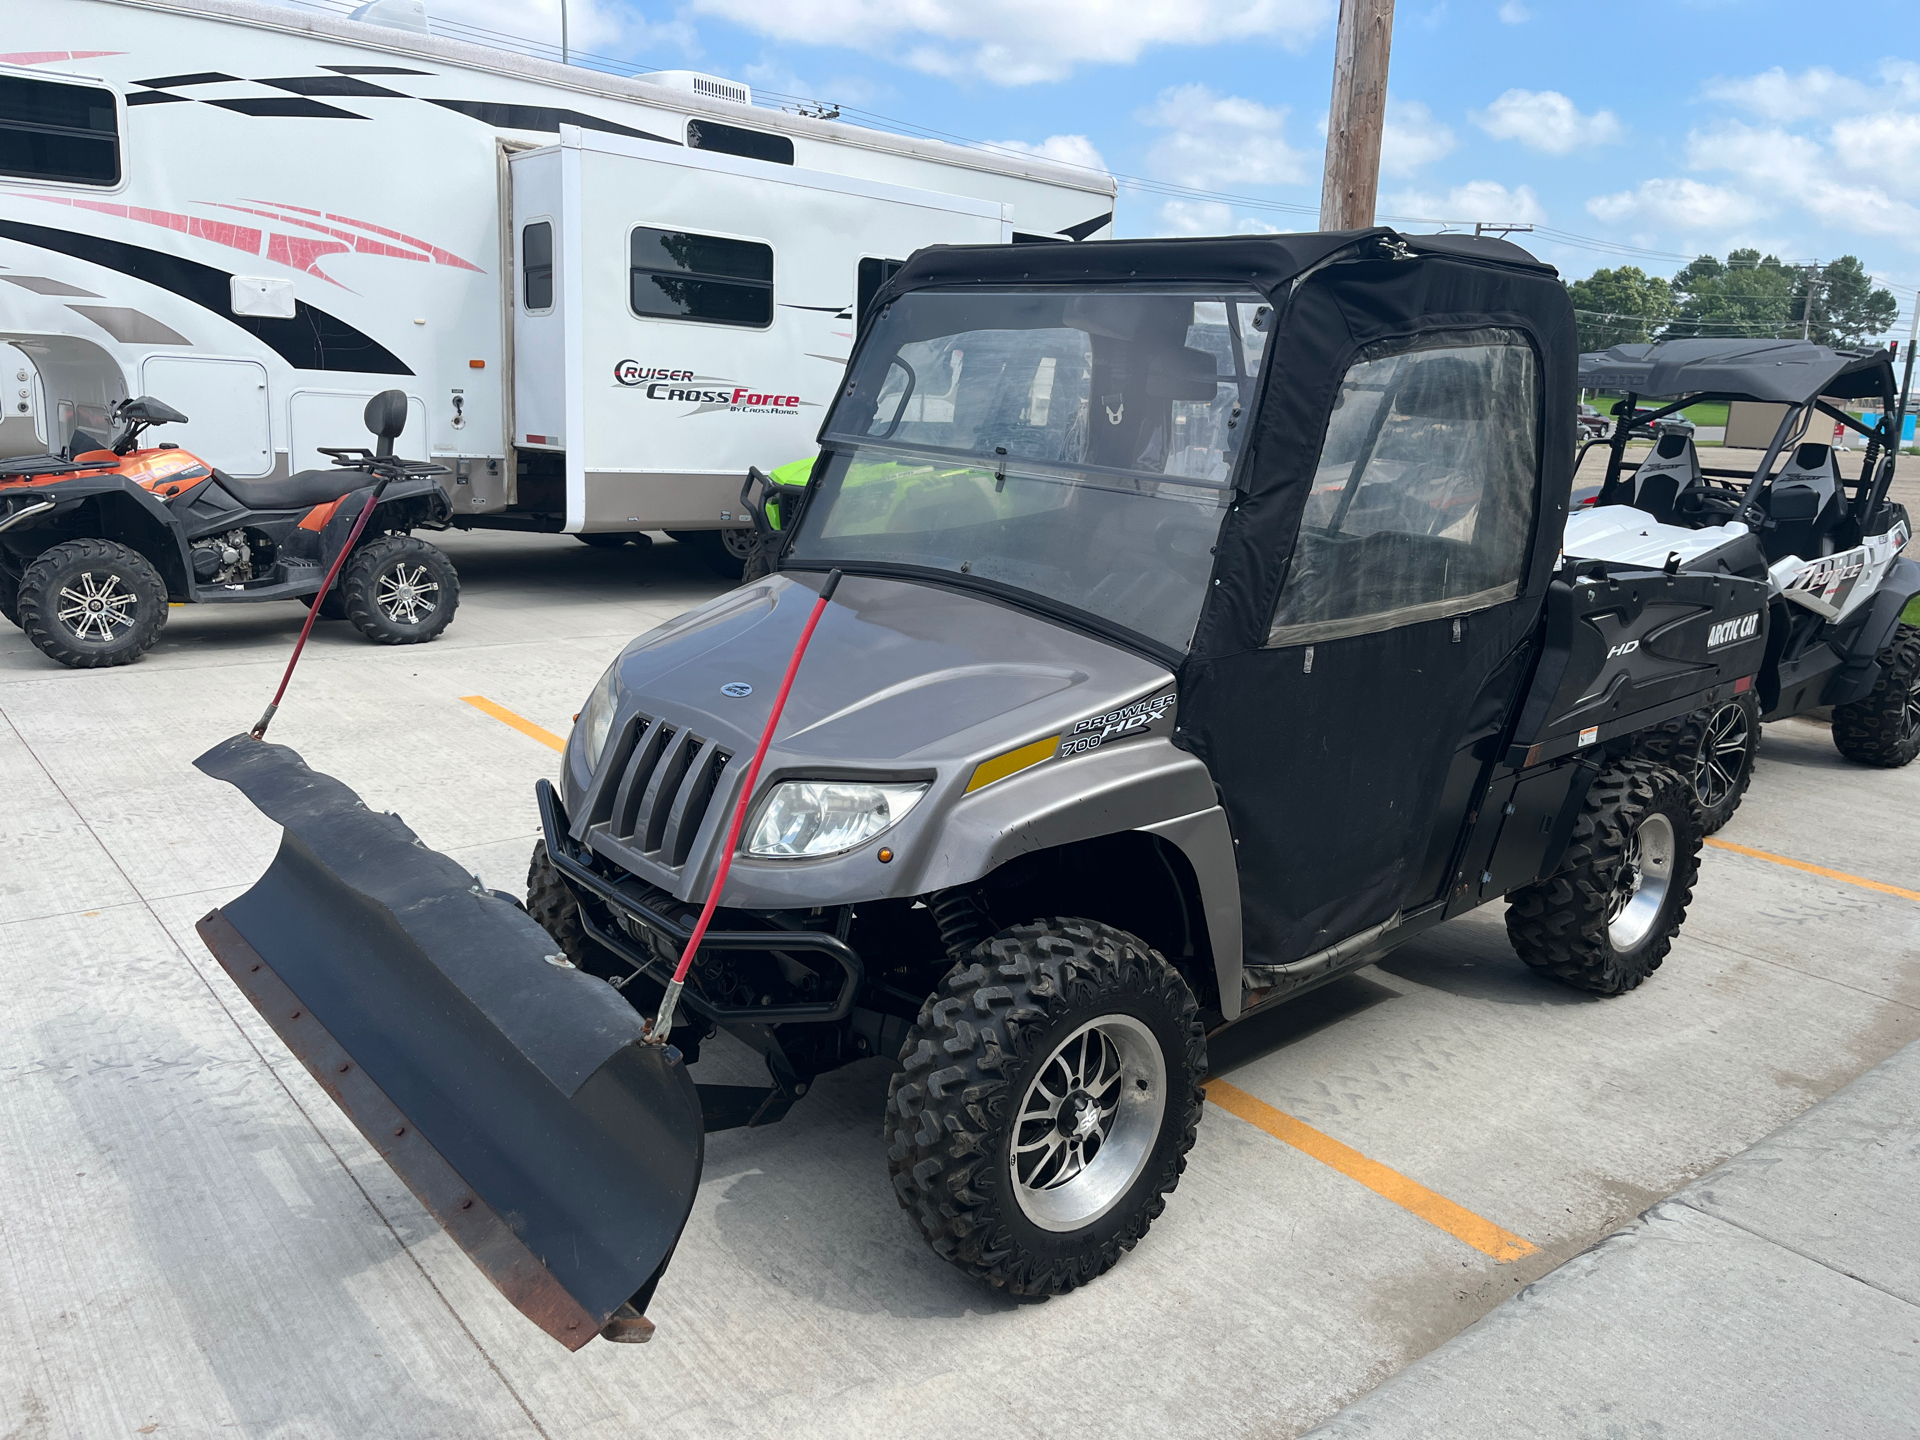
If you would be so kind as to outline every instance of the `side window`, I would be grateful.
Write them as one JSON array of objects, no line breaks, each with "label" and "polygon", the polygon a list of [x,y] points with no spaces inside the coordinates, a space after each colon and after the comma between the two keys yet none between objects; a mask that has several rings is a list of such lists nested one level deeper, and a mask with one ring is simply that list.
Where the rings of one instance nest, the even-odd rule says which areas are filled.
[{"label": "side window", "polygon": [[795,163],[794,142],[788,137],[707,120],[689,120],[687,127],[687,143],[689,147],[728,154],[791,166]]},{"label": "side window", "polygon": [[532,314],[551,310],[554,300],[553,232],[549,221],[537,221],[524,226],[522,232],[522,288],[523,310]]},{"label": "side window", "polygon": [[859,260],[857,270],[857,296],[854,314],[856,324],[863,322],[877,293],[906,262],[899,260],[867,257]]},{"label": "side window", "polygon": [[101,186],[115,186],[122,175],[114,93],[103,88],[8,76],[0,78],[0,175]]},{"label": "side window", "polygon": [[1484,330],[1459,334],[1442,346],[1418,349],[1375,347],[1349,369],[1333,410],[1286,581],[1273,618],[1268,645],[1297,644],[1381,630],[1488,606],[1518,594],[1533,530],[1537,461],[1537,367],[1532,349],[1516,331]]},{"label": "side window", "polygon": [[630,239],[630,306],[635,315],[755,327],[770,326],[773,316],[773,250],[766,244],[636,226]]}]

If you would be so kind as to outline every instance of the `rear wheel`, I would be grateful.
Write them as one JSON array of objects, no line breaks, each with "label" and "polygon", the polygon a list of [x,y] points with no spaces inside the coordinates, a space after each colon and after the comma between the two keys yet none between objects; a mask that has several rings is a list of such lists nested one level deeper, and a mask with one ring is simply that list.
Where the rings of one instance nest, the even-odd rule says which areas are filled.
[{"label": "rear wheel", "polygon": [[1842,755],[1856,763],[1881,768],[1902,768],[1920,755],[1920,625],[1903,624],[1897,627],[1894,641],[1877,656],[1882,672],[1873,690],[1862,700],[1834,707],[1832,723],[1833,742]]},{"label": "rear wheel", "polygon": [[0,558],[0,615],[17,627],[20,623],[18,604],[20,575],[9,568],[4,558]]},{"label": "rear wheel", "polygon": [[1578,988],[1613,996],[1635,988],[1663,963],[1690,904],[1702,835],[1699,802],[1692,781],[1672,768],[1633,758],[1618,762],[1593,780],[1558,874],[1512,893],[1506,919],[1510,940],[1524,962]]},{"label": "rear wheel", "polygon": [[415,644],[433,640],[449,625],[459,601],[458,576],[451,562],[436,546],[410,536],[389,535],[364,544],[347,563],[341,581],[347,618],[367,638],[381,644]]},{"label": "rear wheel", "polygon": [[51,658],[74,669],[116,666],[136,661],[156,642],[169,614],[164,583],[145,557],[125,545],[98,539],[77,539],[52,547],[34,560],[20,578],[17,601],[19,622],[34,645]]},{"label": "rear wheel", "polygon": [[1051,919],[1010,928],[981,943],[926,1002],[902,1050],[903,1072],[892,1079],[884,1128],[895,1192],[936,1252],[966,1272],[1021,1296],[1062,1294],[1101,1275],[1142,1238],[1179,1180],[1200,1116],[1207,1050],[1193,995],[1179,974],[1143,941],[1087,919]]},{"label": "rear wheel", "polygon": [[1748,691],[1670,721],[1641,734],[1634,749],[1637,756],[1667,765],[1692,779],[1702,810],[1704,835],[1718,831],[1736,811],[1751,780],[1761,734],[1758,698]]},{"label": "rear wheel", "polygon": [[754,532],[748,529],[668,532],[671,538],[695,551],[708,566],[724,577],[737,580],[741,578],[746,564],[757,546]]}]

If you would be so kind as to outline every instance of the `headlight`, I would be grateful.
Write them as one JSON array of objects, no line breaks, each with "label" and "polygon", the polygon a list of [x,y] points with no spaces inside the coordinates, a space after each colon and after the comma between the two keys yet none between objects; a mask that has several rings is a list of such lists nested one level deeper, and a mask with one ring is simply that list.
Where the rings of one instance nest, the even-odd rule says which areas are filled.
[{"label": "headlight", "polygon": [[748,854],[764,857],[807,857],[841,853],[861,845],[903,818],[929,788],[929,783],[868,783],[833,781],[789,781],[776,786],[766,804],[748,846]]},{"label": "headlight", "polygon": [[597,683],[576,722],[576,727],[582,738],[583,752],[589,771],[597,769],[609,735],[616,708],[617,659],[605,672]]}]

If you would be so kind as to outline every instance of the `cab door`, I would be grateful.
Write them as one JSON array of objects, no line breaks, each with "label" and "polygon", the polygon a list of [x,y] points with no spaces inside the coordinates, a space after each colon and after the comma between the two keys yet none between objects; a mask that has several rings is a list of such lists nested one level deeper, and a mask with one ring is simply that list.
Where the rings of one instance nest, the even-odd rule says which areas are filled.
[{"label": "cab door", "polygon": [[1283,965],[1316,953],[1443,895],[1459,835],[1528,670],[1540,599],[1527,597],[1527,571],[1539,521],[1541,364],[1530,336],[1514,328],[1421,329],[1358,349],[1331,397],[1317,466],[1293,494],[1298,526],[1262,644],[1187,665],[1181,711],[1220,788],[1236,839],[1249,966]]}]

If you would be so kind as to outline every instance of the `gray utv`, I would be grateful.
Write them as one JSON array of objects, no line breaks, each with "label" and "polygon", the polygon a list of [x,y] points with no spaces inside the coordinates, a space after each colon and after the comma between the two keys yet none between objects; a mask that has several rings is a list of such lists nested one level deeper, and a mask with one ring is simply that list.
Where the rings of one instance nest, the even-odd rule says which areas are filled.
[{"label": "gray utv", "polygon": [[[822,1072],[871,1056],[895,1065],[883,1123],[895,1196],[940,1256],[1017,1295],[1055,1295],[1096,1278],[1142,1238],[1177,1183],[1200,1118],[1209,1034],[1368,962],[1442,921],[1503,897],[1515,949],[1549,977],[1612,996],[1658,968],[1690,902],[1702,824],[1689,780],[1630,754],[1639,734],[1751,683],[1767,643],[1763,582],[1666,566],[1559,561],[1576,438],[1574,315],[1553,270],[1504,241],[1369,232],[920,251],[879,296],[769,576],[636,638],[592,688],[540,808],[526,915],[284,748],[237,736],[200,759],[286,828],[283,851],[255,888],[202,922],[209,949],[458,1242],[521,1310],[566,1344],[649,1334],[644,1313],[694,1201],[706,1131],[778,1121]],[[689,945],[737,812],[747,819],[669,1035],[645,1023]],[[765,1056],[766,1086],[696,1085],[687,1069],[720,1030]],[[804,624],[823,612],[753,792],[742,784]]]},{"label": "gray utv", "polygon": [[[1762,724],[1832,706],[1832,738],[1841,755],[1859,764],[1895,769],[1920,756],[1920,626],[1901,623],[1902,612],[1920,590],[1920,564],[1900,554],[1912,534],[1906,509],[1889,498],[1901,415],[1891,353],[1840,351],[1798,340],[1694,338],[1625,346],[1581,356],[1580,385],[1620,394],[1604,483],[1589,505],[1571,516],[1563,543],[1567,556],[1646,564],[1676,563],[1682,572],[1738,575],[1767,584],[1771,630],[1764,662],[1753,686],[1647,732],[1638,749],[1694,777],[1710,834],[1729,819],[1749,786]],[[1776,432],[1759,462],[1749,468],[1703,467],[1690,426],[1676,426],[1678,411],[1706,400],[1769,403],[1780,411]],[[1866,442],[1857,475],[1844,475],[1828,424],[1858,433]],[[1655,442],[1643,459],[1626,460],[1628,432]],[[1876,408],[1878,419],[1871,426],[1843,408],[1851,400]],[[1668,400],[1654,410],[1639,409],[1643,396]]]}]

